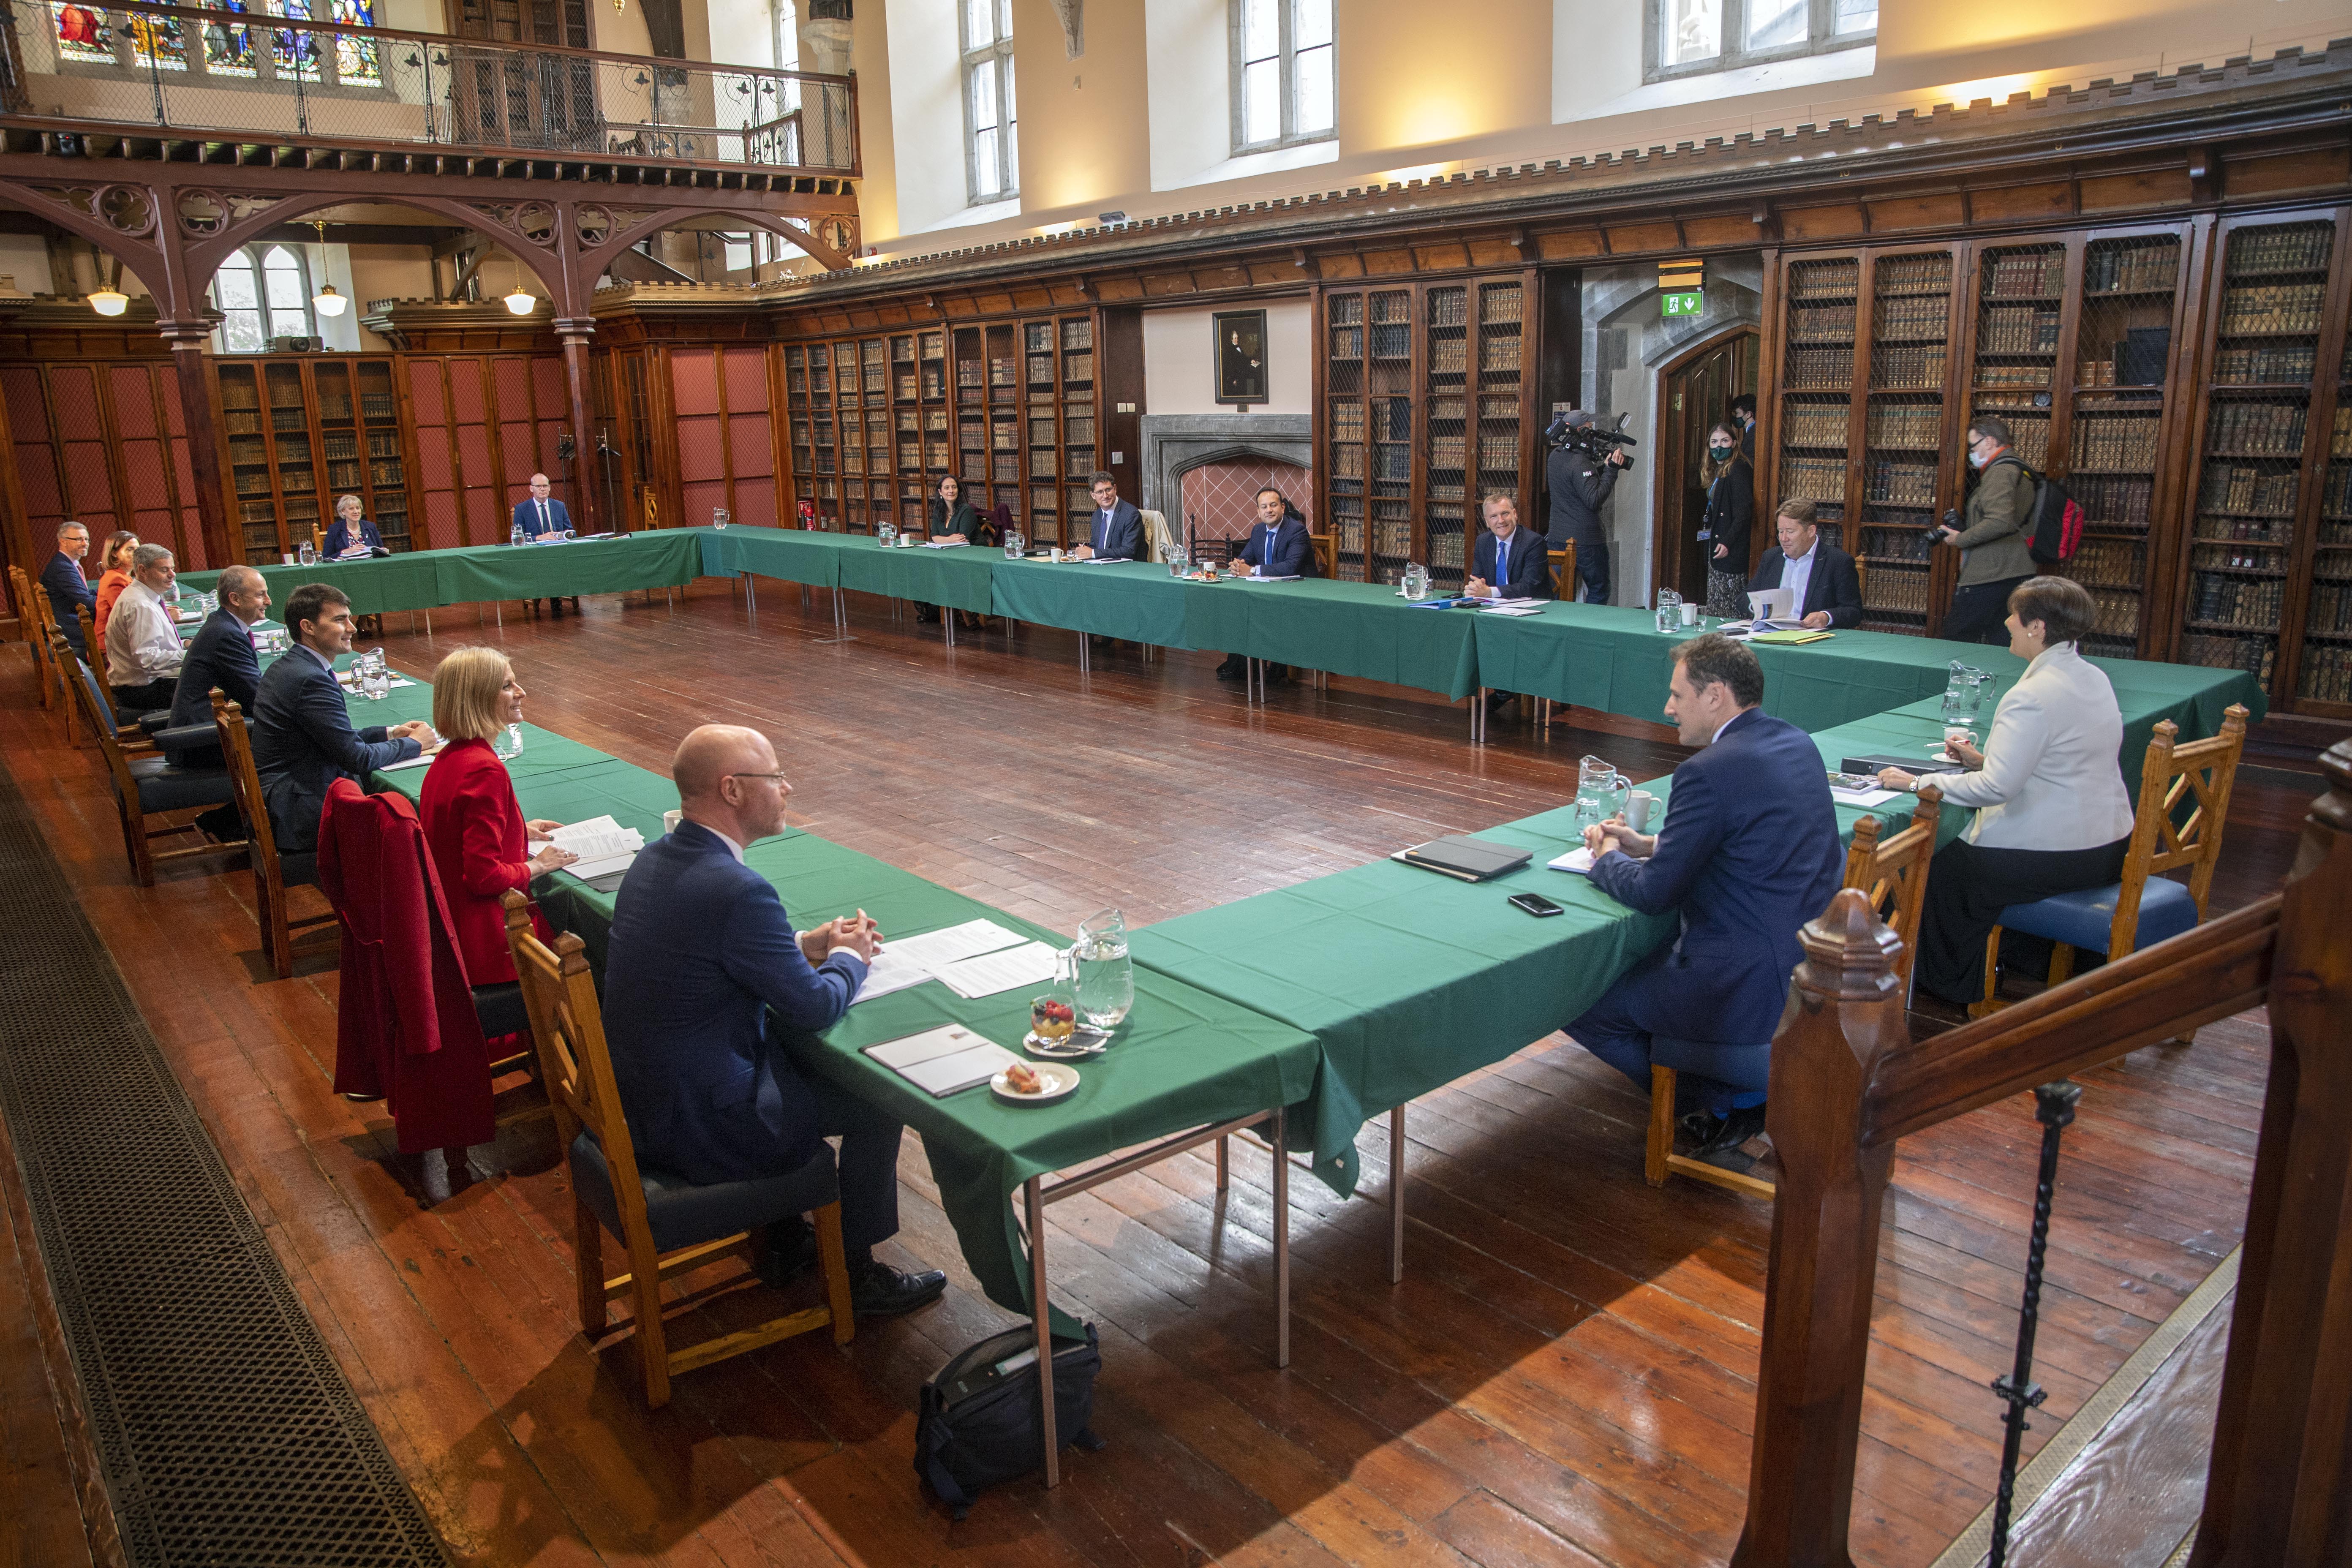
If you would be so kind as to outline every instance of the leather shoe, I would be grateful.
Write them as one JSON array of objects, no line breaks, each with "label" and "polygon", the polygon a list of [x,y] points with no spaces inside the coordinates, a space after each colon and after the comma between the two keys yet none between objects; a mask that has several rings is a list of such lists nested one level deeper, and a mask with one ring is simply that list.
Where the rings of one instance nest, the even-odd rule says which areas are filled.
[{"label": "leather shoe", "polygon": [[940,1271],[926,1270],[909,1274],[900,1272],[876,1259],[852,1273],[851,1297],[854,1312],[860,1319],[894,1317],[912,1312],[939,1300],[944,1293],[947,1277]]},{"label": "leather shoe", "polygon": [[1216,679],[1228,681],[1244,679],[1245,672],[1245,662],[1238,656],[1229,657],[1215,668]]},{"label": "leather shoe", "polygon": [[1766,1107],[1759,1104],[1749,1108],[1734,1110],[1723,1116],[1713,1135],[1693,1151],[1696,1157],[1702,1157],[1737,1148],[1765,1130]]}]

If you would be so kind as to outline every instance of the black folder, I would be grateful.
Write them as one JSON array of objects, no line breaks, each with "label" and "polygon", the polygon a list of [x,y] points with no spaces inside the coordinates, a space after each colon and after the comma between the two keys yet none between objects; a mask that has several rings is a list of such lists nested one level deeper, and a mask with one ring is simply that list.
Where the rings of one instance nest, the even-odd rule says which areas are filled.
[{"label": "black folder", "polygon": [[1475,883],[1515,871],[1531,862],[1532,851],[1465,836],[1452,836],[1408,848],[1395,857],[1407,863]]}]

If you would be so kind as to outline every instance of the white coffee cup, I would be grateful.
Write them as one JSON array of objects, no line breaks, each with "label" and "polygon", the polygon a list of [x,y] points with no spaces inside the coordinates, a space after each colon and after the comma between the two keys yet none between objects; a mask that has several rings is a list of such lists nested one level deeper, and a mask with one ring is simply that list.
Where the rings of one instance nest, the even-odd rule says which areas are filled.
[{"label": "white coffee cup", "polygon": [[282,564],[289,566],[297,564],[296,555],[291,552],[285,552],[282,557]]},{"label": "white coffee cup", "polygon": [[664,812],[662,819],[665,835],[675,833],[682,820],[682,809],[672,809]]},{"label": "white coffee cup", "polygon": [[1655,798],[1650,792],[1637,789],[1629,792],[1623,810],[1623,816],[1629,826],[1638,833],[1647,833]]},{"label": "white coffee cup", "polygon": [[1679,623],[1685,626],[1692,626],[1697,624],[1701,606],[1693,602],[1685,601],[1678,606]]},{"label": "white coffee cup", "polygon": [[1050,558],[1052,562],[1060,563],[1066,561],[1066,552],[1062,547],[1056,546],[1051,548]]}]

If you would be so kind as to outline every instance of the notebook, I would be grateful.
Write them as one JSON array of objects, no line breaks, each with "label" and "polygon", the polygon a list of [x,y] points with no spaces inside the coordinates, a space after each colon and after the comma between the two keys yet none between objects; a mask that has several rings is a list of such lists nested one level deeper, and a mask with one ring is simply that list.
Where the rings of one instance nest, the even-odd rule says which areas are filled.
[{"label": "notebook", "polygon": [[1391,858],[1469,881],[1482,881],[1524,868],[1533,858],[1530,851],[1465,836],[1451,836],[1402,850]]},{"label": "notebook", "polygon": [[863,1052],[906,1080],[936,1098],[944,1098],[989,1081],[996,1072],[1022,1058],[961,1025],[950,1025],[865,1047]]}]

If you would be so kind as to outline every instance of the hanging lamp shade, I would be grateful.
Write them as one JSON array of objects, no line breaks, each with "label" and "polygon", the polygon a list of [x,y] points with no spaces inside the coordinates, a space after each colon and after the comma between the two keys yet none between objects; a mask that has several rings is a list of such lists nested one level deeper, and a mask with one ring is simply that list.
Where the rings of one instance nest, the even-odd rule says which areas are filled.
[{"label": "hanging lamp shade", "polygon": [[322,316],[332,318],[342,316],[349,300],[336,290],[331,283],[323,286],[312,300],[315,310]]},{"label": "hanging lamp shade", "polygon": [[93,310],[101,316],[117,317],[125,313],[130,297],[111,286],[92,292],[87,298]]},{"label": "hanging lamp shade", "polygon": [[527,290],[518,282],[514,290],[505,297],[505,304],[509,311],[518,316],[529,315],[537,308],[538,298]]}]

